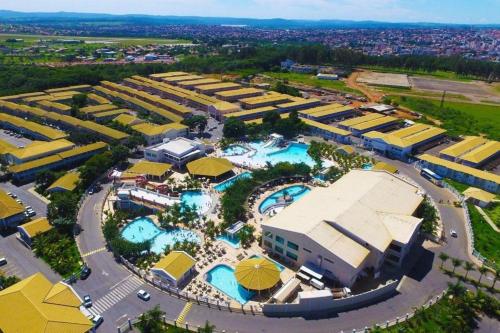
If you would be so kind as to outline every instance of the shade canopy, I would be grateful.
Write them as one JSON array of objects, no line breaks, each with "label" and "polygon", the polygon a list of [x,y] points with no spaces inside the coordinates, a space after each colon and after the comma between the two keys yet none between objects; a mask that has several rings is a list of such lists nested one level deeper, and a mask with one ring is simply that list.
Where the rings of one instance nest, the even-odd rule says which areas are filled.
[{"label": "shade canopy", "polygon": [[259,291],[271,288],[277,284],[280,280],[280,272],[276,264],[264,258],[252,258],[241,261],[237,266],[234,273],[238,283],[246,289]]},{"label": "shade canopy", "polygon": [[188,171],[191,175],[212,177],[217,177],[231,171],[234,167],[232,163],[228,160],[224,158],[206,157],[188,163],[187,166]]}]

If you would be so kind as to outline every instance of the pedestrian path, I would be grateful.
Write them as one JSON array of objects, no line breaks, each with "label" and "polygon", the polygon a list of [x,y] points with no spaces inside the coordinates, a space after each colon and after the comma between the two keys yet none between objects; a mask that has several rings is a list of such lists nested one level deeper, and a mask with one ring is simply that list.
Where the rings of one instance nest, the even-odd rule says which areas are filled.
[{"label": "pedestrian path", "polygon": [[185,322],[187,314],[188,314],[191,309],[193,304],[191,302],[187,302],[184,307],[182,311],[180,313],[176,321],[177,325],[178,325],[182,326]]},{"label": "pedestrian path", "polygon": [[130,275],[111,288],[111,290],[105,295],[97,300],[93,302],[93,306],[88,310],[94,315],[103,313],[117,303],[132,293],[145,283],[141,279],[134,275]]},{"label": "pedestrian path", "polygon": [[82,255],[83,258],[99,252],[101,252],[107,249],[106,247],[102,247],[97,249],[96,249],[88,252]]}]

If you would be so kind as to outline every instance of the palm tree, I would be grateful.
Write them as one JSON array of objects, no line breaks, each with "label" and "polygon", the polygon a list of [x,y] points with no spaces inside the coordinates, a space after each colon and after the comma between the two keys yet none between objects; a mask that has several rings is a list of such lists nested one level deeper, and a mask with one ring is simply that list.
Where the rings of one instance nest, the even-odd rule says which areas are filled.
[{"label": "palm tree", "polygon": [[445,263],[450,257],[446,253],[442,252],[439,255],[439,259],[441,260],[441,264],[440,268],[442,269]]},{"label": "palm tree", "polygon": [[452,283],[448,282],[448,288],[450,293],[455,296],[459,296],[464,294],[466,292],[466,288],[458,281],[456,283]]},{"label": "palm tree", "polygon": [[486,274],[490,271],[489,270],[486,266],[482,265],[484,266],[479,267],[478,270],[480,274],[479,281],[478,279],[478,284],[482,283],[481,282],[481,280],[484,274]]},{"label": "palm tree", "polygon": [[455,273],[456,268],[461,266],[463,261],[457,258],[453,258],[451,259],[452,261],[453,269],[452,273]]},{"label": "palm tree", "polygon": [[465,277],[464,275],[464,279],[467,279],[468,273],[471,271],[475,271],[475,268],[473,264],[467,261],[464,264],[464,268],[466,272]]},{"label": "palm tree", "polygon": [[198,332],[201,333],[210,333],[214,332],[215,327],[216,326],[209,323],[211,322],[207,321],[205,322],[205,326],[199,329]]}]

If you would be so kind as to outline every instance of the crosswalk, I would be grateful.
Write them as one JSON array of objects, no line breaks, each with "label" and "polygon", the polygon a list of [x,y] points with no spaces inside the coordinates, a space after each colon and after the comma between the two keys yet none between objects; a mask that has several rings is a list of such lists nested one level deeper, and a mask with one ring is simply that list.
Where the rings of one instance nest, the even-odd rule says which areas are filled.
[{"label": "crosswalk", "polygon": [[94,300],[92,307],[88,309],[92,314],[96,315],[104,313],[104,312],[139,288],[139,287],[145,283],[141,279],[134,275],[129,275],[129,276],[114,286],[112,288],[107,294],[95,301]]},{"label": "crosswalk", "polygon": [[182,325],[185,323],[186,317],[193,305],[191,302],[187,302],[178,317],[176,321],[177,325]]},{"label": "crosswalk", "polygon": [[96,253],[101,252],[107,249],[106,247],[102,247],[97,249],[96,249],[88,252],[82,255],[82,257],[87,257],[91,255]]}]

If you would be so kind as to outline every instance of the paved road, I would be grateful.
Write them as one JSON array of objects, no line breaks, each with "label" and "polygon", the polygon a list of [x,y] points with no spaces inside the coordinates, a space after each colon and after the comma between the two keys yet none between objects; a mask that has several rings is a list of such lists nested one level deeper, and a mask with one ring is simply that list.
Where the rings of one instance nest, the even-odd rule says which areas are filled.
[{"label": "paved road", "polygon": [[[443,250],[453,257],[467,259],[465,227],[461,210],[447,204],[438,205],[447,234],[451,228],[457,230],[459,238],[451,238],[442,247],[435,250],[428,250],[420,247],[411,255],[413,267],[409,272],[402,286],[401,293],[385,301],[356,310],[333,314],[329,314],[329,318],[271,318],[259,315],[231,313],[196,305],[186,314],[186,322],[193,325],[203,325],[207,319],[219,328],[231,332],[290,332],[327,332],[350,331],[383,322],[401,316],[424,303],[447,287],[448,278],[435,267],[440,264],[436,254]],[[78,281],[74,288],[81,294],[91,294],[96,304],[94,312],[103,314],[105,321],[100,331],[111,332],[120,324],[157,304],[166,312],[169,318],[176,318],[181,312],[185,303],[178,299],[137,281],[127,270],[117,263],[109,252],[102,250],[104,242],[100,226],[100,214],[105,191],[110,185],[106,185],[101,192],[89,197],[82,206],[80,220],[83,230],[78,240],[82,254],[96,252],[84,258],[93,270],[92,274],[86,281]],[[432,184],[419,176],[418,172],[409,165],[396,161],[388,161],[398,166],[403,173],[414,179],[437,201],[451,202],[455,199],[449,192]],[[139,300],[135,295],[135,291],[140,288],[148,290],[152,295],[152,300],[148,303]]]}]

